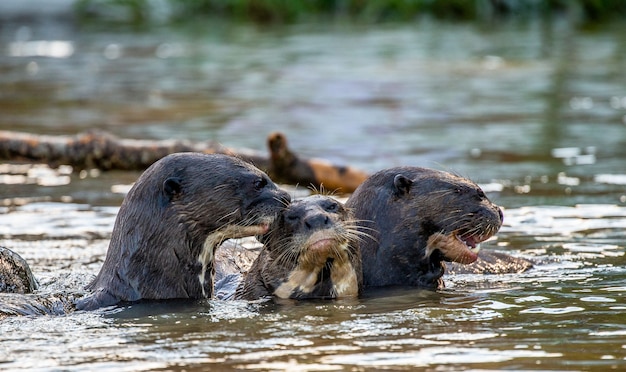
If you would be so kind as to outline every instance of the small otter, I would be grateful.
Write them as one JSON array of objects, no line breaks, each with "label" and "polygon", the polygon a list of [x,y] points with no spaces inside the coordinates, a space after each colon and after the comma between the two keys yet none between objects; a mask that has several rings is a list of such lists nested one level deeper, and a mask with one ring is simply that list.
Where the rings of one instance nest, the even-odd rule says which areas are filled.
[{"label": "small otter", "polygon": [[362,281],[360,257],[355,243],[362,234],[356,230],[356,222],[340,202],[328,196],[315,195],[294,202],[284,210],[271,227],[269,232],[261,238],[264,247],[234,296],[239,299],[252,300],[271,295],[285,299],[328,299],[357,297],[361,291]]},{"label": "small otter", "polygon": [[230,156],[193,153],[179,153],[166,156],[152,165],[142,174],[123,201],[115,222],[111,240],[104,264],[96,278],[87,288],[94,293],[77,301],[76,306],[78,310],[87,310],[119,303],[144,299],[209,298],[213,292],[213,263],[214,251],[225,239],[263,234],[267,232],[276,215],[290,202],[290,196],[275,185],[267,175],[248,163]]},{"label": "small otter", "polygon": [[503,216],[500,208],[491,202],[477,185],[468,179],[446,172],[421,167],[397,167],[375,173],[359,186],[346,203],[346,207],[352,210],[356,219],[360,221],[361,231],[376,231],[372,237],[363,237],[360,246],[362,256],[364,287],[373,287],[399,285],[438,288],[443,286],[442,276],[445,268],[443,260],[467,264],[476,261],[480,243],[494,235],[501,226]]},{"label": "small otter", "polygon": [[38,288],[38,283],[33,274],[28,264],[21,256],[9,249],[4,247],[0,247],[0,293],[18,293],[23,294],[30,293]]}]

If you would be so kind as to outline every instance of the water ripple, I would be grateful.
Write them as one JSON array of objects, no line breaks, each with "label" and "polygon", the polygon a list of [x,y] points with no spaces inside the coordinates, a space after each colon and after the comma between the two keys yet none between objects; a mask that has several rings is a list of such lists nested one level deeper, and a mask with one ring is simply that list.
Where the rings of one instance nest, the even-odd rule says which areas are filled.
[{"label": "water ripple", "polygon": [[435,364],[464,364],[487,363],[501,362],[518,358],[557,358],[563,355],[560,353],[549,353],[544,351],[532,350],[510,350],[505,352],[492,349],[482,348],[447,347],[433,347],[431,348],[423,348],[417,351],[395,352],[374,352],[366,354],[362,353],[343,355],[328,356],[321,358],[322,363],[341,364],[346,364],[371,367],[394,366],[402,366],[425,367]]},{"label": "water ripple", "polygon": [[585,311],[585,308],[573,306],[570,306],[561,308],[553,307],[539,307],[531,308],[524,310],[520,311],[521,314],[540,314],[559,315],[571,313],[576,312],[580,312]]},{"label": "water ripple", "polygon": [[583,297],[579,300],[586,302],[616,302],[616,300],[612,298],[597,296],[591,296],[587,297]]}]

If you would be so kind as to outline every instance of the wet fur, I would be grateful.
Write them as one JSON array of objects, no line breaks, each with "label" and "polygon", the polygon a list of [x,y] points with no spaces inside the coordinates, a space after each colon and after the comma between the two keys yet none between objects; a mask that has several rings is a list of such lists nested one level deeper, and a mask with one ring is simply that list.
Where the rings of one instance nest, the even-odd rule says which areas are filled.
[{"label": "wet fur", "polygon": [[[364,235],[356,229],[357,224],[348,211],[337,201],[327,196],[316,195],[292,203],[279,217],[272,226],[269,233],[262,238],[264,247],[237,291],[236,298],[250,300],[272,295],[281,298],[302,299],[317,298],[324,299],[350,297],[358,297],[362,287],[362,277],[359,252],[356,248],[357,242]],[[309,247],[311,240],[318,241],[322,238],[333,238],[332,248],[320,253]]]},{"label": "wet fur", "polygon": [[25,260],[18,254],[7,248],[0,246],[0,293],[21,293],[19,294],[31,293],[38,288],[38,283],[33,275],[29,266]]},{"label": "wet fur", "polygon": [[368,178],[348,199],[346,206],[352,210],[356,219],[365,221],[359,224],[361,231],[370,233],[372,238],[365,237],[360,245],[363,268],[364,287],[373,287],[397,285],[430,288],[443,287],[444,261],[454,261],[463,257],[445,257],[436,244],[449,244],[439,239],[452,239],[457,235],[462,236],[475,234],[487,237],[495,234],[501,226],[502,218],[501,210],[489,200],[476,184],[464,178],[447,172],[417,167],[398,167],[381,171]]},{"label": "wet fur", "polygon": [[90,309],[115,304],[121,301],[136,301],[142,299],[209,298],[213,291],[213,258],[215,248],[226,239],[259,234],[265,232],[258,224],[269,224],[289,200],[289,195],[280,189],[262,172],[249,164],[230,156],[182,153],[167,156],[148,168],[137,181],[123,201],[115,223],[107,255],[101,271],[88,288],[93,291],[92,295],[77,302],[77,309]]}]

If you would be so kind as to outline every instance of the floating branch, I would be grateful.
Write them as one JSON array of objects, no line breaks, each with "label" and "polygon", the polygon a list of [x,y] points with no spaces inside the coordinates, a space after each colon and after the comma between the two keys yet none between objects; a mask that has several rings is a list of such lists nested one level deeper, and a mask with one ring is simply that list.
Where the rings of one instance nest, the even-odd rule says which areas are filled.
[{"label": "floating branch", "polygon": [[182,152],[217,153],[236,156],[251,163],[267,172],[274,181],[318,188],[350,194],[368,176],[365,172],[346,166],[339,166],[321,159],[309,159],[298,156],[288,148],[286,137],[280,133],[273,133],[268,138],[269,156],[250,149],[234,149],[223,146],[215,142],[194,142],[183,140],[147,140],[123,139],[102,131],[90,131],[71,136],[40,135],[13,131],[0,131],[0,159],[36,161],[44,162],[54,166],[65,164],[78,169],[97,168],[103,170],[143,170],[159,159],[171,153]]},{"label": "floating branch", "polygon": [[281,133],[271,133],[268,138],[268,145],[270,153],[270,167],[268,171],[271,177],[278,182],[293,184],[307,185],[311,185],[317,188],[323,188],[331,192],[335,191],[343,193],[348,193],[352,192],[368,177],[367,173],[349,166],[339,166],[331,163],[325,160],[312,158],[302,158],[293,153],[288,147],[286,137]]},{"label": "floating branch", "polygon": [[[146,168],[159,159],[171,153],[178,152],[232,153],[232,151],[216,143],[210,142],[203,142],[193,143],[189,141],[177,140],[162,140],[158,141],[127,139],[120,139],[106,132],[98,131],[90,131],[71,136],[39,135],[19,132],[5,131],[0,131],[0,158],[12,160],[28,160],[41,161],[53,165],[67,164],[79,169],[97,168],[104,170],[140,170]],[[249,154],[237,154],[241,157],[254,162],[263,158],[259,155]]]}]

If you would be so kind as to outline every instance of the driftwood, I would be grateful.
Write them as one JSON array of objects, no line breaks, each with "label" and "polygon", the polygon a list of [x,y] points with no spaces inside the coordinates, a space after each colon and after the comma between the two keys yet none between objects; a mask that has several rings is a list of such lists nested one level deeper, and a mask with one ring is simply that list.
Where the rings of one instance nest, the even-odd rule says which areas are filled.
[{"label": "driftwood", "polygon": [[36,135],[28,133],[8,131],[0,131],[0,159],[38,161],[57,166],[63,164],[72,166],[77,169],[97,168],[103,170],[143,170],[162,157],[175,152],[193,152],[229,154],[246,160],[268,173],[275,182],[310,186],[343,193],[351,193],[369,174],[348,166],[338,166],[324,160],[300,157],[288,149],[286,137],[280,133],[271,133],[268,138],[269,156],[259,152],[247,149],[232,149],[213,142],[194,142],[182,140],[146,140],[122,139],[103,131],[90,131],[71,136]]}]

